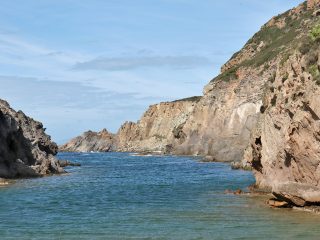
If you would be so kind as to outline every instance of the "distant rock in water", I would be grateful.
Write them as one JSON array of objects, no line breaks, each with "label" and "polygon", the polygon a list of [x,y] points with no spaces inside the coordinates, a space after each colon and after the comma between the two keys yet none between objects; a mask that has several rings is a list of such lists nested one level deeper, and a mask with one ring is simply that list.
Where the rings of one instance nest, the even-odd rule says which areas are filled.
[{"label": "distant rock in water", "polygon": [[74,166],[82,166],[80,165],[82,164],[73,162],[66,160],[58,160],[58,164],[59,163],[61,167]]},{"label": "distant rock in water", "polygon": [[100,132],[98,132],[88,131],[77,137],[71,140],[67,143],[59,147],[59,151],[66,152],[104,152],[115,151],[116,149],[116,138],[114,134],[110,133],[105,129],[104,129]]},{"label": "distant rock in water", "polygon": [[57,155],[58,147],[45,132],[42,123],[34,120],[26,116],[22,111],[15,112],[6,101],[0,99],[0,178],[7,178],[34,177],[45,175],[64,172],[54,156]]}]

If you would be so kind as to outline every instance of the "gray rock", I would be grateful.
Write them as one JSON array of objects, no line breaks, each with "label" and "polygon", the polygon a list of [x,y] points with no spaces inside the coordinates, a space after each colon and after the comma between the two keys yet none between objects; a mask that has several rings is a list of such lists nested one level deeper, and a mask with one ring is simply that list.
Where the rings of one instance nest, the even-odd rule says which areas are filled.
[{"label": "gray rock", "polygon": [[58,162],[61,167],[74,166],[82,166],[80,165],[82,164],[73,162],[66,160],[58,160]]},{"label": "gray rock", "polygon": [[26,116],[23,112],[19,111],[17,112],[12,109],[6,101],[0,100],[0,178],[7,178],[34,177],[56,173],[63,173],[64,171],[60,166],[54,156],[57,154],[58,147],[45,132],[42,123],[34,120]]}]

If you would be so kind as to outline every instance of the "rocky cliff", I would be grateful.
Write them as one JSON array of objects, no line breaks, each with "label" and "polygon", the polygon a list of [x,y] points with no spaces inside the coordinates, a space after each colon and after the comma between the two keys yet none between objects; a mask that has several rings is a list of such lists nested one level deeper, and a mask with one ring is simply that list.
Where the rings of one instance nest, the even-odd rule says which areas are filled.
[{"label": "rocky cliff", "polygon": [[266,84],[264,91],[263,104],[258,122],[252,134],[250,143],[245,152],[243,161],[251,164],[254,170],[258,187],[272,192],[278,201],[283,201],[295,206],[303,206],[320,203],[320,24],[319,14],[320,1],[313,0],[305,3],[279,17],[278,22],[282,19],[294,18],[295,36],[286,45],[278,57],[282,59],[277,65],[272,78]]},{"label": "rocky cliff", "polygon": [[192,98],[183,99],[171,102],[164,102],[150,106],[138,122],[125,122],[120,128],[116,134],[108,133],[106,129],[101,132],[95,132],[89,131],[80,136],[73,139],[59,148],[60,151],[75,152],[89,152],[93,151],[104,152],[112,151],[129,152],[151,152],[168,153],[172,151],[172,143],[177,139],[183,138],[184,136],[181,129],[189,117],[198,101],[200,100],[200,97],[190,97]]},{"label": "rocky cliff", "polygon": [[[312,75],[312,79],[317,79],[318,69],[314,62],[319,61],[313,56],[317,51],[314,37],[310,37],[310,32],[316,25],[319,20],[319,0],[309,0],[295,8],[273,18],[262,27],[245,45],[239,52],[235,53],[229,61],[222,66],[220,75],[215,78],[204,88],[203,96],[199,98],[152,105],[137,123],[127,122],[121,127],[116,136],[116,150],[121,151],[160,151],[164,153],[207,156],[209,160],[222,161],[237,161],[244,159],[244,164],[252,164],[256,171],[258,186],[271,186],[271,182],[265,178],[269,174],[259,170],[264,161],[256,159],[263,155],[262,159],[271,158],[262,149],[267,146],[266,142],[266,135],[274,133],[260,130],[267,124],[267,120],[269,115],[281,122],[280,114],[275,114],[285,107],[279,103],[283,100],[286,107],[292,101],[287,97],[282,97],[280,93],[285,91],[287,96],[291,90],[293,95],[292,107],[296,106],[301,90],[310,81],[314,84],[320,80],[305,80],[307,72]],[[304,109],[311,109],[317,116],[317,112],[310,104],[318,101],[314,91],[314,100],[305,100]],[[303,81],[296,90],[292,85],[298,84],[300,77],[297,65],[303,70]],[[271,126],[283,129],[280,123]],[[291,65],[295,65],[292,71],[287,70]],[[273,140],[274,145],[280,143]],[[292,126],[290,121],[287,126]],[[312,94],[311,90],[307,90],[311,92],[305,94]],[[273,135],[271,139],[279,135]],[[280,144],[273,148],[281,146]]]},{"label": "rocky cliff", "polygon": [[118,140],[118,151],[141,152],[158,152],[168,153],[172,151],[172,147],[173,142],[178,141],[186,137],[182,130],[184,125],[190,116],[201,97],[191,97],[193,98],[184,99],[172,102],[166,102],[150,106],[148,110],[144,114],[140,120],[136,123],[131,122],[127,122],[122,125],[117,134]]},{"label": "rocky cliff", "polygon": [[17,112],[12,109],[7,102],[0,100],[0,177],[5,178],[33,177],[56,173],[63,173],[64,171],[54,157],[57,153],[58,148],[56,144],[51,141],[50,137],[46,134],[42,124],[26,116],[23,112],[19,111]]},{"label": "rocky cliff", "polygon": [[100,132],[98,132],[88,131],[77,137],[71,140],[67,143],[61,146],[60,146],[59,150],[65,152],[104,152],[115,151],[116,149],[116,138],[114,134],[110,133],[105,129],[104,129]]}]

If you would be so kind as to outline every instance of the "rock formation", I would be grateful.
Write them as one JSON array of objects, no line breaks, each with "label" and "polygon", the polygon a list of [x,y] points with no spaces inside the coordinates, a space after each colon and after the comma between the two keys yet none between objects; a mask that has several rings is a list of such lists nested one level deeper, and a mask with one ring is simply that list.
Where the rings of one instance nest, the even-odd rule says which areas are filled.
[{"label": "rock formation", "polygon": [[140,120],[136,123],[128,122],[122,125],[117,134],[118,140],[118,144],[117,151],[142,152],[160,152],[167,153],[171,152],[173,147],[172,144],[176,141],[180,141],[186,137],[185,133],[181,130],[193,111],[200,98],[201,97],[194,97],[192,98],[184,99],[172,102],[166,102],[150,106],[148,110],[144,114]]},{"label": "rock formation", "polygon": [[204,96],[199,98],[159,104],[151,106],[138,123],[127,122],[120,129],[117,135],[117,151],[160,151],[166,153],[210,156],[206,159],[221,161],[236,161],[242,159],[243,166],[251,166],[256,176],[256,187],[273,192],[275,198],[271,201],[273,205],[290,206],[302,206],[320,203],[320,12],[320,0],[308,0],[297,7],[273,18],[260,29],[245,45],[242,50],[235,54],[221,69],[221,74],[211,81],[204,89]]},{"label": "rock formation", "polygon": [[115,151],[116,149],[116,140],[115,135],[110,133],[105,129],[104,129],[100,132],[98,132],[88,131],[77,137],[71,140],[67,143],[61,146],[60,146],[59,150],[65,152],[104,152]]},{"label": "rock formation", "polygon": [[50,136],[47,135],[41,123],[34,120],[26,116],[23,112],[19,111],[17,112],[10,108],[9,104],[1,99],[0,102],[0,178],[34,177],[55,173],[63,173],[64,171],[60,166],[55,157],[53,156],[57,154],[58,146],[50,140]]},{"label": "rock formation", "polygon": [[295,17],[295,37],[288,42],[278,57],[282,59],[277,65],[272,78],[266,84],[264,91],[263,105],[257,126],[253,132],[250,143],[245,152],[243,161],[251,164],[254,170],[257,188],[272,191],[277,200],[286,202],[294,206],[303,206],[320,203],[320,32],[319,17],[312,13],[319,8],[319,1],[312,0],[299,6],[300,11],[293,9],[280,17]]},{"label": "rock formation", "polygon": [[106,152],[110,151],[131,152],[160,152],[165,153],[171,150],[170,145],[174,139],[183,137],[183,133],[180,131],[181,127],[186,121],[190,114],[201,97],[194,97],[171,102],[165,102],[153,105],[152,104],[137,123],[131,122],[125,122],[119,129],[117,134],[111,134],[104,130],[98,133],[89,131],[80,136],[73,139],[64,145],[60,147],[59,151],[80,152]]}]

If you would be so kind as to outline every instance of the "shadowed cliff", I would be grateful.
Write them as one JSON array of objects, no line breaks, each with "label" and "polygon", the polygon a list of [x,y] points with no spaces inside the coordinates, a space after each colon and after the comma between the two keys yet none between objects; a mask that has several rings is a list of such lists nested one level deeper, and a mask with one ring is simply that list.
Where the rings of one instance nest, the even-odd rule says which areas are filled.
[{"label": "shadowed cliff", "polygon": [[63,173],[64,171],[60,166],[54,156],[57,154],[58,147],[55,143],[51,141],[50,137],[46,134],[42,124],[28,117],[21,111],[17,112],[10,108],[9,104],[1,99],[0,101],[0,177],[5,178],[33,177],[56,173]]}]

